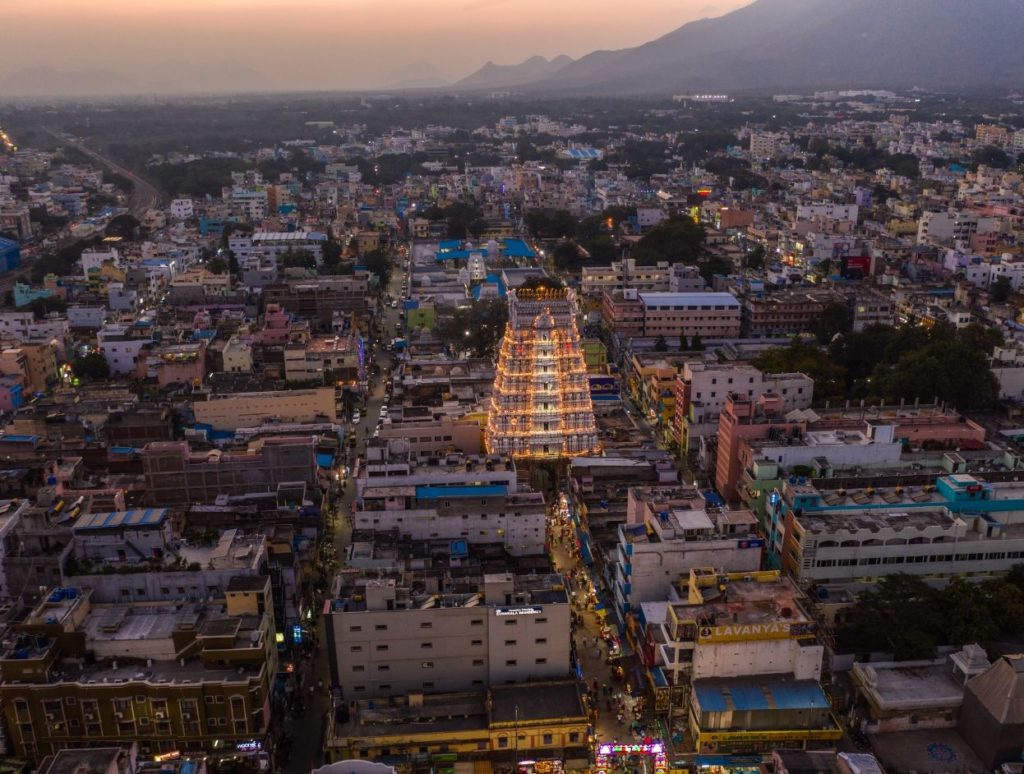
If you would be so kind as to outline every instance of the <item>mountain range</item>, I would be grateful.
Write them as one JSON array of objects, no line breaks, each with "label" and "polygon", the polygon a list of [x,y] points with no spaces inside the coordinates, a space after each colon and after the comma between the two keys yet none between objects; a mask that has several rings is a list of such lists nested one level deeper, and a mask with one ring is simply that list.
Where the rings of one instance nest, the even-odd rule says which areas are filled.
[{"label": "mountain range", "polygon": [[759,0],[724,16],[692,22],[642,46],[614,51],[596,51],[520,88],[529,93],[625,94],[778,89],[919,87],[940,89],[1020,87],[1024,82],[1024,56],[1020,43],[1024,36],[1024,0]]},{"label": "mountain range", "polygon": [[498,65],[490,61],[477,71],[457,82],[454,87],[458,89],[473,89],[484,88],[489,89],[513,87],[531,83],[551,77],[555,77],[568,66],[573,63],[573,59],[565,55],[560,55],[549,60],[542,56],[534,56],[516,65]]}]

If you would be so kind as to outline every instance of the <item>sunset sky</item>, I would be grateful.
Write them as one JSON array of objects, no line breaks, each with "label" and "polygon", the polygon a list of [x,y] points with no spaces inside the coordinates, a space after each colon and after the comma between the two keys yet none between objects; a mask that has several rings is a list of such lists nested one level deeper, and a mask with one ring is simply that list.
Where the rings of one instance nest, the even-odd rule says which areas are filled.
[{"label": "sunset sky", "polygon": [[33,0],[0,0],[0,15],[8,32],[0,51],[0,86],[7,86],[36,68],[53,68],[65,74],[99,70],[149,81],[156,77],[168,83],[209,71],[226,62],[264,77],[268,88],[308,89],[373,87],[432,73],[423,63],[433,65],[441,76],[452,80],[465,76],[489,60],[508,65],[536,54],[578,57],[596,49],[629,47],[652,39],[696,18],[722,15],[750,0],[635,0],[626,3],[607,0],[261,0]]}]

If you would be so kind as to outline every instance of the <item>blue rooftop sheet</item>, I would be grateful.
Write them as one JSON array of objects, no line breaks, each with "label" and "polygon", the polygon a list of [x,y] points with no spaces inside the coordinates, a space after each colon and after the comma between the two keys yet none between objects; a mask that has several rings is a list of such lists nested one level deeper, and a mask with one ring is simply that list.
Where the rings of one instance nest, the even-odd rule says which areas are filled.
[{"label": "blue rooftop sheet", "polygon": [[507,494],[507,485],[499,485],[463,486],[416,486],[416,495],[417,499],[437,499],[449,497],[477,497],[500,496]]},{"label": "blue rooftop sheet", "polygon": [[830,705],[819,683],[809,681],[780,682],[770,684],[769,688],[777,708],[784,709],[825,708]]},{"label": "blue rooftop sheet", "polygon": [[518,257],[531,258],[536,257],[536,253],[522,239],[510,238],[504,239],[503,254],[507,257]]},{"label": "blue rooftop sheet", "polygon": [[318,453],[316,456],[318,466],[325,468],[332,468],[334,461],[334,455],[330,453]]},{"label": "blue rooftop sheet", "polygon": [[439,250],[443,251],[450,250],[456,250],[461,248],[461,240],[442,240],[439,244]]},{"label": "blue rooftop sheet", "polygon": [[38,440],[38,436],[23,434],[6,434],[2,436],[2,440],[20,443],[34,443]]},{"label": "blue rooftop sheet", "polygon": [[770,704],[761,685],[750,683],[736,683],[728,686],[734,709],[738,711],[770,710]]},{"label": "blue rooftop sheet", "polygon": [[719,686],[703,685],[696,685],[695,689],[697,693],[699,705],[702,712],[722,712],[727,711],[728,707],[726,700]]}]

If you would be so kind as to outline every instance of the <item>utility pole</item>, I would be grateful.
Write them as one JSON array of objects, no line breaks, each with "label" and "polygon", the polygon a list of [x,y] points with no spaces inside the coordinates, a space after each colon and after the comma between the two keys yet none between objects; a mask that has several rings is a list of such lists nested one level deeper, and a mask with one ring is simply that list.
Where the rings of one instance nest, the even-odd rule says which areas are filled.
[{"label": "utility pole", "polygon": [[518,724],[519,710],[518,705],[514,705],[514,729],[513,752],[513,774],[518,774]]}]

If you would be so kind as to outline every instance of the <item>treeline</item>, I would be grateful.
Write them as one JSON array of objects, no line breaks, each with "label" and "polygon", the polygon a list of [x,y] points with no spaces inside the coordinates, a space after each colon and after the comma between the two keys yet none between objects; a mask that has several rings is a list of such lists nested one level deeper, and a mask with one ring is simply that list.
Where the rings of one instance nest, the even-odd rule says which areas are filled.
[{"label": "treeline", "polygon": [[916,576],[901,574],[885,576],[874,590],[861,593],[856,603],[845,612],[837,629],[839,652],[891,652],[897,660],[927,659],[934,657],[937,646],[945,645],[960,646],[977,642],[993,653],[1001,650],[999,643],[1003,640],[1020,638],[1024,633],[1024,565],[1015,565],[1006,576],[987,579],[977,583],[958,576],[942,589],[933,588]]},{"label": "treeline", "polygon": [[872,325],[857,333],[850,331],[849,312],[842,303],[829,306],[811,327],[825,346],[797,338],[786,347],[767,350],[752,362],[763,371],[774,373],[801,371],[815,379],[815,401],[820,404],[826,400],[849,399],[897,403],[901,400],[929,402],[936,398],[951,404],[961,411],[991,409],[999,403],[999,385],[990,368],[989,358],[994,347],[1003,343],[1002,333],[973,323],[960,330],[945,321],[926,327],[912,322],[898,327]]}]

